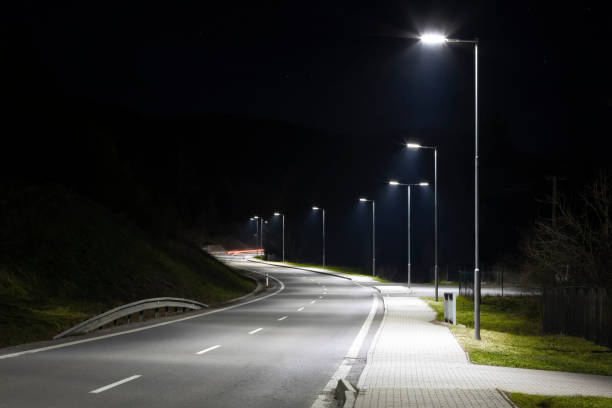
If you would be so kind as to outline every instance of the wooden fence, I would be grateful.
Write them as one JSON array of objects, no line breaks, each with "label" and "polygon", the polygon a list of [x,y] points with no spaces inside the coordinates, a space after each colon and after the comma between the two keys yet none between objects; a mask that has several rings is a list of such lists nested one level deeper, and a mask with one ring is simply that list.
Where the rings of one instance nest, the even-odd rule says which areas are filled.
[{"label": "wooden fence", "polygon": [[542,305],[542,322],[544,334],[561,334],[582,337],[601,345],[612,348],[612,292],[602,288],[574,287],[566,287],[562,288],[552,288],[543,290]]}]

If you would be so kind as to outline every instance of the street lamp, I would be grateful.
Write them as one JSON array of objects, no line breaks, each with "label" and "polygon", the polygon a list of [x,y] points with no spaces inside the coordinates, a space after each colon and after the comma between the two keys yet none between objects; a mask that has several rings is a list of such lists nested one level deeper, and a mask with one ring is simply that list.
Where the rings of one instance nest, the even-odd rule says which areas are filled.
[{"label": "street lamp", "polygon": [[260,235],[259,231],[260,217],[256,215],[251,218],[251,219],[256,221],[256,244],[257,250],[256,252],[259,256],[259,248],[261,248],[260,243]]},{"label": "street lamp", "polygon": [[320,208],[316,206],[312,206],[312,210],[316,211],[321,210],[322,212],[322,266],[324,270],[325,268],[325,209]]},{"label": "street lamp", "polygon": [[407,187],[407,229],[408,241],[407,246],[408,260],[407,269],[408,287],[411,288],[411,186],[427,186],[430,184],[427,182],[413,183],[401,183],[392,179],[388,184],[395,186],[403,186]]},{"label": "street lamp", "polygon": [[474,254],[475,258],[474,279],[474,338],[480,341],[480,281],[479,258],[479,220],[478,216],[479,210],[478,179],[479,181],[478,168],[478,91],[478,39],[472,40],[449,39],[442,35],[429,33],[421,36],[420,38],[423,43],[428,45],[450,43],[465,43],[474,45],[475,93],[475,158],[474,165],[475,173],[474,177],[475,185],[474,195],[475,199],[474,207],[475,221],[474,227],[475,235],[475,241]]},{"label": "street lamp", "polygon": [[284,213],[275,212],[274,215],[275,216],[282,216],[282,261],[285,262],[285,217]]},{"label": "street lamp", "polygon": [[248,220],[251,221],[256,221],[255,223],[256,227],[256,234],[254,235],[256,243],[256,248],[258,245],[258,223],[256,219],[255,217],[252,217]]},{"label": "street lamp", "polygon": [[264,237],[264,224],[266,224],[269,222],[262,218],[261,221],[261,247],[263,251],[264,258],[265,258],[265,254]]},{"label": "street lamp", "polygon": [[437,170],[437,146],[423,146],[419,144],[415,143],[407,143],[406,147],[410,149],[430,149],[434,151],[434,242],[435,240],[434,249],[434,269],[435,291],[435,300],[438,301],[438,287],[439,283],[438,276],[438,216],[437,193],[438,189]]},{"label": "street lamp", "polygon": [[371,202],[372,204],[372,245],[373,249],[372,250],[372,276],[374,277],[376,276],[375,269],[375,252],[376,248],[375,243],[375,200],[369,200],[365,198],[359,198],[360,203],[361,202]]}]

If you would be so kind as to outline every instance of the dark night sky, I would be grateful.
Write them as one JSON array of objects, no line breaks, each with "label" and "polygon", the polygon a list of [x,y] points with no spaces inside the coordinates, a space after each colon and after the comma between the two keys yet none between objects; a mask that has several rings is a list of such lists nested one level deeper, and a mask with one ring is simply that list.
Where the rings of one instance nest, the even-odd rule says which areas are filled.
[{"label": "dark night sky", "polygon": [[[557,173],[569,179],[560,188],[566,192],[576,190],[597,171],[608,169],[609,117],[612,112],[609,12],[596,2],[551,3],[523,1],[347,2],[218,2],[88,2],[22,3],[4,16],[3,48],[9,62],[3,69],[6,134],[23,141],[14,156],[8,147],[4,178],[30,178],[48,166],[64,167],[53,180],[62,182],[75,168],[49,159],[50,151],[72,158],[93,147],[78,144],[80,125],[95,133],[103,128],[117,140],[119,162],[128,163],[140,183],[162,195],[179,188],[167,173],[194,171],[189,185],[200,192],[193,202],[216,201],[222,222],[241,222],[255,212],[266,214],[282,207],[290,214],[293,246],[305,247],[297,256],[316,259],[318,240],[309,207],[314,201],[329,208],[330,262],[345,263],[350,257],[367,262],[367,216],[354,200],[363,193],[376,198],[379,211],[379,260],[401,268],[404,244],[404,198],[383,184],[390,177],[411,181],[433,178],[431,154],[402,150],[402,142],[413,139],[440,147],[440,264],[458,265],[471,263],[473,167],[473,49],[465,45],[425,48],[412,37],[430,29],[458,38],[480,38],[480,100],[482,172],[483,257],[492,264],[508,253],[515,253],[519,239],[537,215],[543,215],[545,207],[534,199],[544,197],[550,185],[544,176]],[[422,272],[431,264],[432,190],[415,192],[416,263]]]}]

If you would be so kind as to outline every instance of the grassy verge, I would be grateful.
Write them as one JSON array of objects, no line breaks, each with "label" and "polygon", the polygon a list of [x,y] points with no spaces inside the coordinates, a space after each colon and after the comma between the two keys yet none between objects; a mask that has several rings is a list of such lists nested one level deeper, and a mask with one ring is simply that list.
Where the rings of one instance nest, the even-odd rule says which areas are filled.
[{"label": "grassy verge", "polygon": [[[457,298],[457,308],[458,322],[467,327],[451,326],[451,330],[462,346],[470,355],[471,360],[478,364],[575,372],[608,375],[612,375],[612,354],[611,350],[581,338],[568,336],[544,335],[540,333],[541,322],[539,298],[535,297],[483,297],[481,307],[481,341],[473,340],[473,302],[468,298],[461,296]],[[430,298],[423,299],[438,312],[438,320],[443,320],[443,302],[436,302]]]},{"label": "grassy verge", "polygon": [[[369,274],[366,269],[357,267],[333,266],[326,265],[325,269],[330,271],[353,275],[357,275],[367,277],[372,277],[370,272]],[[290,262],[285,262],[285,263],[296,266],[300,267],[311,268],[320,268],[321,265],[302,263]],[[390,283],[390,281],[380,277],[374,277],[374,280],[384,283]]]},{"label": "grassy verge", "polygon": [[[439,286],[457,286],[459,285],[458,282],[454,281],[440,281],[438,282]],[[431,285],[435,285],[435,281],[430,281],[429,284]]]},{"label": "grassy verge", "polygon": [[60,189],[50,188],[26,188],[0,192],[0,313],[0,347],[47,339],[81,321],[111,308],[140,299],[164,296],[189,298],[212,304],[245,294],[254,289],[254,284],[197,248],[184,243],[166,239],[153,238],[124,219],[91,202]]},{"label": "grassy verge", "polygon": [[516,393],[512,393],[508,395],[512,401],[521,408],[605,408],[612,407],[612,398],[576,396],[545,396]]}]

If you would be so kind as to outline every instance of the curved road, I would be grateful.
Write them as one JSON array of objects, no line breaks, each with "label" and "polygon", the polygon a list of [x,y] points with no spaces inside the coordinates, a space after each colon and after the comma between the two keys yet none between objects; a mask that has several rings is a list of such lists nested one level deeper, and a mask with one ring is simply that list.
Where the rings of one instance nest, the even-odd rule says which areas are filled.
[{"label": "curved road", "polygon": [[358,334],[373,306],[373,289],[359,286],[352,281],[302,270],[243,262],[234,262],[234,266],[269,274],[283,282],[286,287],[275,295],[230,309],[144,330],[10,358],[0,358],[0,407],[239,407],[310,407],[339,367]]}]

